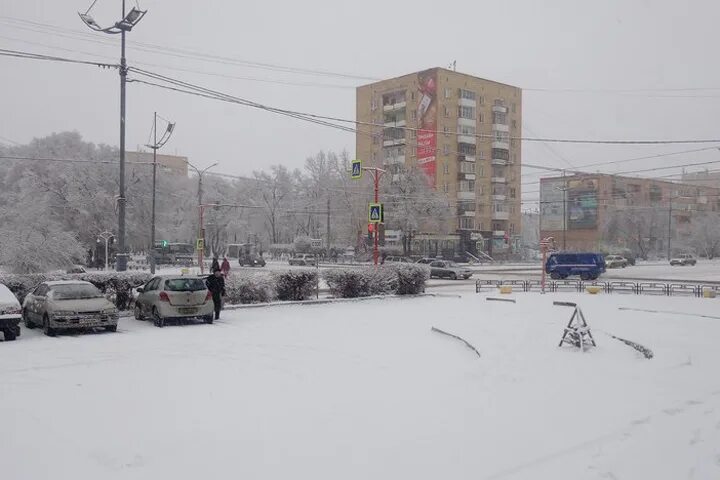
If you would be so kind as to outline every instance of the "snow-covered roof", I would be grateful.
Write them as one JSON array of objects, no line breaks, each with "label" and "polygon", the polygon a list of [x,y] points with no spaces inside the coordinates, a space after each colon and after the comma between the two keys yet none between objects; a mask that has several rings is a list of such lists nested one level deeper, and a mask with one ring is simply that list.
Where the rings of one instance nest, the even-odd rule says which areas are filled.
[{"label": "snow-covered roof", "polygon": [[10,291],[8,287],[3,284],[0,284],[0,305],[19,305],[18,301],[14,294]]},{"label": "snow-covered roof", "polygon": [[48,286],[67,285],[93,285],[89,282],[80,280],[59,280],[55,281],[49,281],[45,282]]}]

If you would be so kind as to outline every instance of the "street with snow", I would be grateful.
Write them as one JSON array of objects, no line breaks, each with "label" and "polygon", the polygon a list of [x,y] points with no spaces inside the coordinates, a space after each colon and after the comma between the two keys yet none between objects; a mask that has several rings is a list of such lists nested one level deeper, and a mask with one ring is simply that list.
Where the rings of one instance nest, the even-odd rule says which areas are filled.
[{"label": "street with snow", "polygon": [[[346,303],[226,310],[218,323],[159,328],[123,317],[117,333],[46,337],[24,328],[19,341],[4,343],[0,349],[0,448],[4,478],[16,480],[48,478],[103,479],[289,478],[346,479],[388,478],[559,479],[720,479],[720,348],[720,317],[717,299],[571,294],[513,294],[516,304],[492,302],[465,285],[433,297],[355,301]],[[584,353],[570,346],[557,347],[573,309],[552,305],[559,300],[579,303],[599,346]],[[609,334],[636,342],[652,350],[655,358],[649,359]],[[459,340],[431,331],[432,326],[461,337],[478,349],[480,358]],[[655,312],[620,310],[627,307]]]}]

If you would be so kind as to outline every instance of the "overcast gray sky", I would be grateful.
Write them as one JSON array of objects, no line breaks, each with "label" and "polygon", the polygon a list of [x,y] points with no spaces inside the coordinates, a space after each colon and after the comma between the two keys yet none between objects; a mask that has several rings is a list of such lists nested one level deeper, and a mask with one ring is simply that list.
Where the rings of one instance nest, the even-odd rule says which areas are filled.
[{"label": "overcast gray sky", "polygon": [[[457,61],[458,71],[519,86],[524,90],[524,135],[563,138],[644,139],[720,138],[717,118],[720,105],[720,68],[716,60],[720,3],[715,0],[610,0],[599,2],[568,0],[515,0],[511,2],[364,0],[356,3],[331,0],[240,2],[233,0],[144,0],[139,3],[149,13],[129,36],[128,63],[274,106],[353,119],[355,114],[355,86],[368,81],[337,76],[304,75],[168,55],[168,49],[156,54],[131,48],[134,41],[277,65],[335,72],[364,77],[387,78]],[[179,125],[165,152],[187,155],[200,166],[219,161],[218,171],[243,175],[279,163],[299,168],[306,157],[322,149],[354,152],[354,135],[244,107],[130,84],[128,90],[128,147],[146,143],[154,109]],[[0,92],[0,141],[25,143],[33,137],[75,129],[91,142],[118,145],[118,73],[98,68],[0,57],[2,85]],[[119,38],[89,31],[75,13],[86,10],[92,0],[3,0],[0,15],[0,47],[117,63]],[[700,148],[692,145],[639,146],[549,145],[524,143],[523,162],[560,168]],[[720,159],[720,151],[706,151],[602,167],[594,170],[619,171]],[[99,0],[92,14],[100,24],[108,25],[119,16],[121,0]],[[525,185],[525,199],[536,198],[537,186]],[[527,183],[537,178],[533,170],[523,169]],[[19,22],[10,18],[56,26],[63,30]],[[659,170],[656,175],[675,174],[678,170]],[[629,92],[603,92],[594,90],[633,90]]]}]

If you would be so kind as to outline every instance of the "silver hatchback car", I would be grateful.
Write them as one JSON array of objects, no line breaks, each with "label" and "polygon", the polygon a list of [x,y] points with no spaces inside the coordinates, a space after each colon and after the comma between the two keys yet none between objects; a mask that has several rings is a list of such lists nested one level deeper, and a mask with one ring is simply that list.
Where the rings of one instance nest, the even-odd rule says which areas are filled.
[{"label": "silver hatchback car", "polygon": [[175,275],[163,275],[154,277],[145,285],[137,289],[139,294],[135,302],[134,315],[137,320],[152,319],[154,324],[159,327],[163,327],[167,322],[178,322],[188,320],[200,320],[209,324],[213,323],[214,308],[211,294],[205,284],[204,278],[198,277]]}]

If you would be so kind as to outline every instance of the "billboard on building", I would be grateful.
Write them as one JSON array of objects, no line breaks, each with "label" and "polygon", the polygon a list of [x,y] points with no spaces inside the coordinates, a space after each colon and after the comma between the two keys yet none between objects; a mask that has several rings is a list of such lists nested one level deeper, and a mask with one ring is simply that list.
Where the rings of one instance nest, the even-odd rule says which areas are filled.
[{"label": "billboard on building", "polygon": [[550,179],[546,180],[542,180],[540,184],[540,229],[544,231],[561,231],[564,227],[563,222],[564,180],[560,179]]},{"label": "billboard on building", "polygon": [[582,179],[575,179],[567,181],[567,213],[568,217],[567,222],[567,228],[571,230],[576,229],[592,229],[597,227],[598,217],[598,181],[594,178],[586,178]]},{"label": "billboard on building", "polygon": [[418,120],[417,143],[417,165],[427,176],[429,185],[434,188],[436,187],[437,118],[437,82],[435,69],[418,73],[418,103],[417,116]]}]

